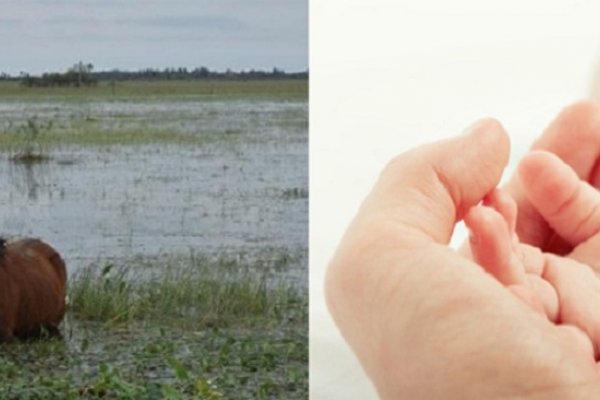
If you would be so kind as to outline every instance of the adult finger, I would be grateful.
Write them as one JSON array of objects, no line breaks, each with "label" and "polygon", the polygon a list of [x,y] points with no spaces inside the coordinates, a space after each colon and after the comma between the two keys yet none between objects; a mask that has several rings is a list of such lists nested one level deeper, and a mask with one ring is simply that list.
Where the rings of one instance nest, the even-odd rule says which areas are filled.
[{"label": "adult finger", "polygon": [[[574,104],[564,109],[544,131],[543,135],[532,145],[532,150],[545,150],[555,154],[573,169],[580,178],[591,183],[595,187],[600,187],[600,173],[597,165],[600,154],[600,105],[589,101],[582,101]],[[516,175],[505,185],[506,189],[517,202],[519,211],[517,222],[517,233],[523,242],[539,247],[546,246],[554,232],[546,222],[529,202],[525,196],[523,188]]]},{"label": "adult finger", "polygon": [[361,214],[366,215],[372,210],[376,210],[376,215],[412,235],[416,239],[445,244],[449,242],[456,221],[461,219],[469,208],[480,201],[498,183],[508,159],[510,145],[507,134],[499,122],[492,119],[484,119],[475,124],[464,134],[454,138],[423,146],[396,157],[383,171],[376,185],[363,205]]},{"label": "adult finger", "polygon": [[520,180],[526,197],[553,229],[558,234],[573,246],[583,242],[600,231],[600,193],[588,183],[581,180],[574,170],[557,156],[551,153],[543,151],[535,151],[525,156],[519,165],[517,175]]},{"label": "adult finger", "polygon": [[573,169],[582,180],[589,180],[600,155],[600,104],[590,101],[582,101],[566,107],[550,125],[543,134],[532,146],[532,150],[545,150],[554,153]]}]

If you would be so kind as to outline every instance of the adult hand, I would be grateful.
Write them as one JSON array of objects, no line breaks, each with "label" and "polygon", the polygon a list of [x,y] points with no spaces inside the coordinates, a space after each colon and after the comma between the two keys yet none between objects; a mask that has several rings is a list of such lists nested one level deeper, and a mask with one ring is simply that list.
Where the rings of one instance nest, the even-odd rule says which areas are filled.
[{"label": "adult hand", "polygon": [[[591,398],[600,393],[600,377],[587,337],[576,328],[553,324],[527,307],[478,266],[447,247],[455,224],[497,184],[508,158],[509,144],[503,128],[494,120],[483,120],[462,136],[419,148],[398,157],[387,166],[344,237],[328,271],[327,288],[328,303],[335,320],[383,398],[546,398],[550,396],[569,398]],[[549,149],[572,131],[564,118],[582,126],[587,124],[589,106],[578,105],[564,112],[537,144]],[[530,209],[519,223],[532,227],[544,219]],[[528,200],[521,196],[517,185],[513,184],[512,195],[517,197],[520,206],[527,207]],[[598,155],[587,148],[587,156],[591,171]],[[544,239],[547,235],[536,235],[535,229],[522,228],[531,238]],[[546,226],[548,236],[554,233]],[[580,151],[572,145],[573,153]]]}]

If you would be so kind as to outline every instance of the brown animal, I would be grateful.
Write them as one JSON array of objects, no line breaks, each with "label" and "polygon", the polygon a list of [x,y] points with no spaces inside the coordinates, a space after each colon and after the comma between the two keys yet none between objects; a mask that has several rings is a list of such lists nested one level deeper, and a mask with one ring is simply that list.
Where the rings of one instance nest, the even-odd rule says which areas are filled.
[{"label": "brown animal", "polygon": [[38,239],[23,239],[7,243],[0,239],[0,341],[5,341],[14,338],[26,338],[40,335],[44,332],[54,335],[59,334],[58,327],[65,313],[66,277],[66,267],[64,261],[55,249]]}]

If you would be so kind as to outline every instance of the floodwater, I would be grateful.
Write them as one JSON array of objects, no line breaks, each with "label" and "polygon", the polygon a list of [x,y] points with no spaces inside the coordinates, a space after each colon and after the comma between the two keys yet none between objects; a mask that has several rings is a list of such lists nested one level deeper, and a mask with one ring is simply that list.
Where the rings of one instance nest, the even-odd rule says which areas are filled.
[{"label": "floodwater", "polygon": [[[0,159],[0,169],[4,190],[0,192],[0,233],[7,237],[32,236],[43,238],[53,245],[64,255],[71,272],[96,261],[193,252],[214,253],[225,251],[253,252],[269,249],[305,255],[308,247],[308,108],[306,100],[280,101],[254,99],[225,101],[104,101],[77,103],[31,102],[0,102],[0,131],[10,129],[33,117],[40,123],[52,121],[52,129],[67,129],[84,121],[90,121],[108,132],[138,128],[198,135],[209,133],[220,140],[213,140],[205,145],[159,144],[96,146],[66,146],[48,151],[51,158],[47,161],[33,164],[18,164],[11,161],[8,152]],[[296,268],[306,271],[306,256],[302,256]],[[296,276],[307,278],[305,273]]]}]

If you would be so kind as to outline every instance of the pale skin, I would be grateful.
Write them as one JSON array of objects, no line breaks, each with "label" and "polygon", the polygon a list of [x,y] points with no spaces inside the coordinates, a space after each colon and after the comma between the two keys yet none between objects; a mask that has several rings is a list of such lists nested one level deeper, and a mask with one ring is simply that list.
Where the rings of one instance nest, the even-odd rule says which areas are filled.
[{"label": "pale skin", "polygon": [[[495,189],[485,197],[482,205],[471,208],[465,216],[464,220],[470,231],[469,245],[472,258],[509,290],[533,309],[557,324],[570,324],[578,328],[587,335],[588,341],[582,341],[581,345],[583,349],[589,351],[596,361],[599,357],[600,339],[600,281],[596,272],[593,268],[576,260],[577,253],[573,253],[566,257],[559,257],[550,253],[543,253],[539,249],[520,242],[515,232],[517,212],[517,206],[513,199],[500,189]],[[595,190],[587,190],[588,184],[580,181],[576,175],[554,155],[537,153],[528,157],[536,157],[536,162],[543,164],[547,174],[551,173],[561,187],[572,189],[570,193],[582,193],[575,197],[564,197],[569,203],[562,207],[572,208],[573,217],[584,222],[589,216],[589,209],[581,203],[600,208],[600,195]],[[548,187],[544,184],[538,186],[523,185],[526,191],[533,190],[544,190]],[[593,240],[600,230],[600,220],[599,224],[583,242]],[[556,201],[549,195],[539,197],[546,202]],[[525,159],[520,172],[529,167],[528,159]],[[595,259],[600,260],[600,247],[596,252]]]},{"label": "pale skin", "polygon": [[[401,155],[388,164],[347,231],[329,267],[326,288],[328,304],[338,326],[384,399],[419,398],[435,399],[526,398],[597,398],[600,393],[600,370],[594,358],[598,307],[596,271],[600,270],[598,227],[600,219],[596,198],[577,189],[562,199],[565,184],[600,186],[600,107],[591,103],[579,103],[565,109],[532,147],[558,155],[573,174],[565,180],[560,168],[545,168],[544,153],[532,153],[523,160],[518,174],[503,189],[516,203],[518,214],[515,218],[503,216],[502,196],[489,196],[499,181],[509,156],[508,136],[497,120],[482,120],[459,137],[421,147]],[[484,268],[447,246],[456,223],[466,217],[480,241],[489,226],[504,229],[505,237],[487,244],[500,252],[509,249],[503,263],[490,263],[475,255]],[[473,208],[487,196],[492,205],[476,208],[500,218],[495,221],[482,223]],[[529,245],[534,259],[542,257],[542,266],[520,256]],[[552,267],[548,259],[556,259],[558,267]],[[521,242],[514,242],[513,228]]]}]

